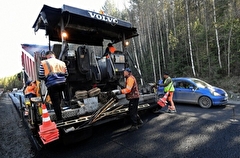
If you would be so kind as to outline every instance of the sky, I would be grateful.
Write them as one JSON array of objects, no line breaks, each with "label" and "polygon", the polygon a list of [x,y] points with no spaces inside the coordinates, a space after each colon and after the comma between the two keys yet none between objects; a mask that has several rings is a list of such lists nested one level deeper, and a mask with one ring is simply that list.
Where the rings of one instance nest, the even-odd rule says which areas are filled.
[{"label": "sky", "polygon": [[[14,0],[8,0],[6,1],[0,1],[0,18],[1,22],[0,27],[1,32],[0,45],[0,78],[13,76],[22,70],[21,57],[21,44],[34,44],[47,45],[48,41],[45,36],[43,31],[39,33],[39,31],[35,34],[32,27],[38,15],[44,4],[57,8],[61,8],[64,4],[87,10],[99,12],[104,4],[106,0],[18,0],[20,1]],[[128,0],[112,0],[116,5],[119,9],[124,8],[124,4],[126,4]]]}]

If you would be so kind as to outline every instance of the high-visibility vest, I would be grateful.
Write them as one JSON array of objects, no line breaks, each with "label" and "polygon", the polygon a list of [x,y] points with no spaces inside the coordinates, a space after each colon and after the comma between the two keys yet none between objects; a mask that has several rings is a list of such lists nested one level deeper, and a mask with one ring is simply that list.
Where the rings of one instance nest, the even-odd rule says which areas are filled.
[{"label": "high-visibility vest", "polygon": [[62,61],[55,58],[49,58],[49,59],[41,61],[41,63],[44,69],[45,81],[46,86],[49,87],[56,84],[63,83],[66,81],[66,73],[67,71],[66,64]]},{"label": "high-visibility vest", "polygon": [[129,99],[139,98],[139,92],[137,83],[135,77],[132,75],[130,75],[126,80],[126,88],[122,89],[121,92],[122,94],[126,94],[126,98]]},{"label": "high-visibility vest", "polygon": [[111,47],[107,47],[109,48],[109,52],[112,53],[114,53],[116,50],[116,48],[112,46]]},{"label": "high-visibility vest", "polygon": [[62,61],[55,58],[51,58],[46,60],[41,61],[42,67],[43,65],[45,77],[47,77],[47,76],[52,74],[53,73],[61,73],[65,74],[66,72],[66,64]]},{"label": "high-visibility vest", "polygon": [[170,80],[171,81],[168,85],[164,87],[164,92],[168,92],[168,91],[172,92],[176,90],[175,89],[173,85],[172,79],[169,77],[166,79],[165,79],[164,83],[168,81],[166,80]]},{"label": "high-visibility vest", "polygon": [[[109,51],[112,55],[116,50],[116,48],[112,46],[111,46],[109,47],[108,48]],[[106,58],[109,58],[110,56],[110,54],[107,54]]]},{"label": "high-visibility vest", "polygon": [[36,90],[35,92],[36,88],[36,86],[33,82],[32,84],[26,87],[25,91],[25,95],[32,94],[36,94]]}]

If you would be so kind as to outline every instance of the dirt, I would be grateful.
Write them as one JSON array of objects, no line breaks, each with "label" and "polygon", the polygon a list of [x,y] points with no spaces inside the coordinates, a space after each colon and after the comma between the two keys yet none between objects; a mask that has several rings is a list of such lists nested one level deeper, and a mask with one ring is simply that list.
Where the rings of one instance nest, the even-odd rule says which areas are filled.
[{"label": "dirt", "polygon": [[0,147],[0,157],[4,157],[4,158],[8,157],[15,158],[29,158],[34,157],[34,153],[31,147],[31,144],[27,136],[27,134],[19,116],[14,105],[13,105],[11,100],[7,93],[4,93],[0,98],[0,121],[1,119],[0,128],[0,136],[1,140]]}]

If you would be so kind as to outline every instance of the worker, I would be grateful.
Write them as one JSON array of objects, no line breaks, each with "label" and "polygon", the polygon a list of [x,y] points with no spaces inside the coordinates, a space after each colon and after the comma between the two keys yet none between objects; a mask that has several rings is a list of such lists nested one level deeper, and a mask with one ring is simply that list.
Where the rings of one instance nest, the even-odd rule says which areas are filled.
[{"label": "worker", "polygon": [[36,81],[32,82],[33,81],[27,81],[26,84],[27,85],[24,91],[25,97],[28,98],[36,97],[36,89],[37,85],[36,87]]},{"label": "worker", "polygon": [[106,56],[108,59],[111,53],[112,55],[116,50],[116,48],[111,44],[113,43],[108,43],[108,47],[107,47],[103,56]]},{"label": "worker", "polygon": [[175,89],[173,85],[173,82],[171,78],[167,72],[165,72],[163,76],[164,77],[163,82],[163,84],[159,84],[159,86],[163,86],[164,87],[164,91],[165,93],[169,92],[169,94],[167,98],[168,104],[169,102],[168,108],[166,112],[170,113],[174,113],[176,112],[176,108],[173,101],[173,96]]},{"label": "worker", "polygon": [[114,53],[116,50],[116,48],[111,44],[113,43],[108,43],[108,47],[107,47],[103,56],[104,57],[106,57],[106,67],[108,79],[111,79],[109,80],[113,79],[114,75],[114,71],[111,60],[110,55]]},{"label": "worker", "polygon": [[40,80],[44,80],[54,109],[57,119],[57,121],[61,122],[63,120],[62,116],[61,105],[60,107],[61,101],[62,98],[63,100],[62,92],[64,92],[65,86],[66,78],[68,75],[66,64],[62,61],[58,59],[57,60],[53,51],[47,51],[46,54],[46,58],[48,59],[41,61],[41,62],[39,70],[39,78]]},{"label": "worker", "polygon": [[137,82],[135,78],[132,74],[132,72],[130,68],[126,68],[124,71],[124,76],[126,79],[126,86],[124,89],[118,90],[113,90],[112,92],[115,94],[126,94],[126,99],[129,100],[129,112],[132,124],[132,125],[129,130],[129,131],[133,131],[138,129],[143,123],[143,122],[138,114],[139,95],[139,91]]}]

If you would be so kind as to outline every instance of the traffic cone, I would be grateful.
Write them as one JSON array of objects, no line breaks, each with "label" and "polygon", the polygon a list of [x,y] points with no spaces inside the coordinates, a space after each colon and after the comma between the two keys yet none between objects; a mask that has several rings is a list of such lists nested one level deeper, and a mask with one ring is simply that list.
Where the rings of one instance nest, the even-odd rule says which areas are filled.
[{"label": "traffic cone", "polygon": [[51,132],[46,132],[39,134],[41,135],[41,139],[43,142],[45,144],[53,141],[59,139],[59,134],[57,129]]},{"label": "traffic cone", "polygon": [[165,97],[160,98],[157,103],[159,106],[164,107],[166,105],[167,101],[166,101],[169,94],[169,92],[168,92],[163,96]]},{"label": "traffic cone", "polygon": [[39,132],[40,137],[44,144],[51,142],[58,139],[59,137],[59,132],[55,123],[56,122],[52,122],[50,118],[45,104],[42,104],[42,125],[39,126],[39,130],[38,134]]}]

